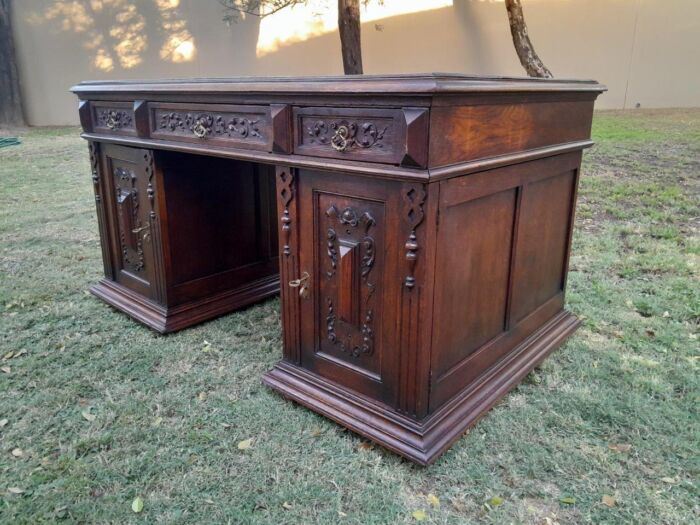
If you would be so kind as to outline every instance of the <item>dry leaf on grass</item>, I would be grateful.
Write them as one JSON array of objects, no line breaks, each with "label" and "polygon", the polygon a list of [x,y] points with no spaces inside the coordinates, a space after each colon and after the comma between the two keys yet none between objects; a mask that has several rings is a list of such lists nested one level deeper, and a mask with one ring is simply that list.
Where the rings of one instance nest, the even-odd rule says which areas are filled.
[{"label": "dry leaf on grass", "polygon": [[133,501],[131,507],[134,513],[141,513],[144,507],[144,502],[142,498],[140,497],[136,497]]},{"label": "dry leaf on grass", "polygon": [[81,412],[82,417],[86,420],[90,422],[91,422],[95,421],[96,417],[96,415],[92,414],[87,410],[85,410]]},{"label": "dry leaf on grass", "polygon": [[11,367],[7,366],[2,366],[4,367],[0,367],[0,370],[3,370],[1,371],[7,374],[10,374],[11,372]]},{"label": "dry leaf on grass", "polygon": [[439,498],[435,495],[431,493],[427,495],[427,500],[431,506],[435,508],[439,508],[440,506],[440,502]]},{"label": "dry leaf on grass", "polygon": [[285,510],[289,510],[293,508],[292,504],[286,501],[284,502],[283,502],[282,506]]},{"label": "dry leaf on grass", "polygon": [[488,500],[487,503],[490,507],[494,508],[499,506],[503,504],[504,500],[500,497],[498,496],[494,496]]},{"label": "dry leaf on grass", "polygon": [[251,438],[240,441],[236,447],[240,450],[246,450],[250,448],[251,448],[253,442],[252,438]]},{"label": "dry leaf on grass", "polygon": [[18,458],[23,456],[23,450],[19,448],[14,448],[11,452],[11,453],[14,457],[18,457]]},{"label": "dry leaf on grass", "polygon": [[10,493],[15,494],[20,494],[24,493],[24,490],[20,488],[16,487],[10,487],[6,490]]},{"label": "dry leaf on grass", "polygon": [[412,514],[413,518],[417,521],[422,521],[426,519],[427,518],[427,514],[424,510],[420,509],[415,511]]},{"label": "dry leaf on grass", "polygon": [[611,450],[618,452],[628,452],[630,451],[632,446],[629,444],[609,444],[608,447]]},{"label": "dry leaf on grass", "polygon": [[614,507],[616,503],[616,499],[612,496],[608,495],[603,495],[602,498],[601,502],[605,505],[610,508]]},{"label": "dry leaf on grass", "polygon": [[5,418],[4,418],[0,420],[0,428],[1,428],[7,425],[9,421]]}]

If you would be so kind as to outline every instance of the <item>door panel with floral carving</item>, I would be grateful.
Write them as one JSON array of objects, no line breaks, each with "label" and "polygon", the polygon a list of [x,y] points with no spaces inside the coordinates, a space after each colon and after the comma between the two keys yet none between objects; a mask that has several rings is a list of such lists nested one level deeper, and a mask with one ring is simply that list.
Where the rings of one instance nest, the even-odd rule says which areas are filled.
[{"label": "door panel with floral carving", "polygon": [[[301,290],[301,358],[303,367],[315,370],[329,378],[363,393],[371,393],[388,396],[392,388],[389,372],[396,354],[391,352],[395,331],[388,329],[395,320],[396,310],[393,294],[399,292],[401,282],[387,284],[386,279],[398,253],[389,233],[394,226],[391,211],[396,197],[388,189],[389,183],[365,180],[345,175],[332,175],[301,171],[299,179],[299,203],[300,273],[308,272],[307,290]],[[337,192],[337,177],[344,177],[343,193]]]},{"label": "door panel with floral carving", "polygon": [[155,288],[154,284],[155,274],[152,240],[157,218],[155,202],[155,189],[153,155],[152,151],[109,145],[104,145],[103,150],[103,178],[105,189],[105,197],[109,199],[107,210],[110,223],[112,262],[115,281],[153,299]]}]

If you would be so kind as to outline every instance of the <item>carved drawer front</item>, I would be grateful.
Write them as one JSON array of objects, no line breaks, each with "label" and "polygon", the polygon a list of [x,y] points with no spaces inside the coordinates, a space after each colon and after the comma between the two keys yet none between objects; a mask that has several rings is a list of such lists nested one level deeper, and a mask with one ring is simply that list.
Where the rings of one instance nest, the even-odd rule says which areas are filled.
[{"label": "carved drawer front", "polygon": [[93,132],[118,135],[125,135],[136,136],[136,131],[133,106],[132,102],[114,102],[92,101],[90,104],[92,119],[92,126]]},{"label": "carved drawer front", "polygon": [[220,146],[270,151],[272,143],[272,130],[270,110],[269,106],[205,104],[149,103],[150,134],[152,138],[190,142]]},{"label": "carved drawer front", "polygon": [[393,164],[401,164],[423,167],[427,159],[427,109],[384,109],[294,107],[293,111],[294,125],[294,150],[295,154]]}]

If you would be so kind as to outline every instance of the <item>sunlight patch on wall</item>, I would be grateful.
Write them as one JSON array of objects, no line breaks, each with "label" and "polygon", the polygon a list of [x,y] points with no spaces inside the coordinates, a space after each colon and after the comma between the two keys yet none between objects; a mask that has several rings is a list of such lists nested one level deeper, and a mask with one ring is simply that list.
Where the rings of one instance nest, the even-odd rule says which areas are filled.
[{"label": "sunlight patch on wall", "polygon": [[[332,3],[325,0],[309,0],[306,4],[302,4],[282,10],[261,20],[258,40],[256,48],[256,56],[261,57],[275,52],[282,47],[307,40],[313,37],[338,31],[337,10]],[[384,3],[373,2],[361,7],[361,19],[363,23],[402,15],[411,14],[452,6],[454,0],[384,0]]]},{"label": "sunlight patch on wall", "polygon": [[154,0],[161,16],[161,27],[166,36],[160,50],[160,58],[175,63],[179,63],[192,61],[195,57],[196,48],[192,34],[188,31],[186,21],[182,18],[177,10],[181,0]]},{"label": "sunlight patch on wall", "polygon": [[[141,54],[146,50],[147,44],[147,40],[144,32],[145,26],[145,22],[144,18],[137,10],[136,5],[119,2],[121,5],[115,17],[116,22],[110,29],[110,35],[116,42],[113,49],[121,66],[126,69],[134,68],[142,62]],[[115,4],[116,0],[112,0]]]}]

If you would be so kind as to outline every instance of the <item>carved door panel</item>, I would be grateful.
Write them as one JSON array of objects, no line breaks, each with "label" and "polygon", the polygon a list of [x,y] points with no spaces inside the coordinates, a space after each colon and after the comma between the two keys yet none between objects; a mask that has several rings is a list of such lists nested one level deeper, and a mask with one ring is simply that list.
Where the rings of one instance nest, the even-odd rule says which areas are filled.
[{"label": "carved door panel", "polygon": [[333,175],[300,171],[298,184],[299,202],[299,269],[301,365],[329,379],[360,392],[391,401],[394,386],[392,370],[396,363],[395,343],[396,301],[391,299],[400,293],[401,280],[396,275],[397,248],[395,239],[396,213],[392,213],[398,199],[391,191],[391,183],[358,178],[347,175]]},{"label": "carved door panel", "polygon": [[103,155],[103,176],[110,225],[110,241],[112,257],[113,277],[115,281],[149,298],[156,299],[155,272],[153,239],[156,228],[156,215],[153,156],[152,151],[109,145],[102,147]]}]

